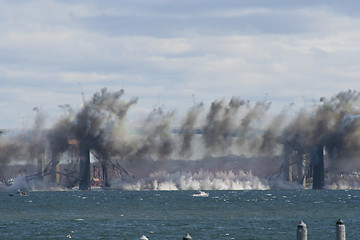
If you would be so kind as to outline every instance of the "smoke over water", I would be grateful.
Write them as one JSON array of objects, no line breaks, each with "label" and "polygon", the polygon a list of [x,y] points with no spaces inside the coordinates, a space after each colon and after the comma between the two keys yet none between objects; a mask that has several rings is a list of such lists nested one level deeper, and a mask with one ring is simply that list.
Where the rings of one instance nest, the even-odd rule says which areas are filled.
[{"label": "smoke over water", "polygon": [[296,110],[293,105],[286,106],[277,114],[270,113],[272,103],[266,100],[254,103],[234,96],[229,100],[214,100],[207,109],[206,103],[198,103],[190,108],[185,116],[180,116],[175,112],[160,108],[153,109],[141,123],[132,124],[126,115],[138,101],[137,97],[124,101],[124,90],[110,92],[105,88],[98,92],[79,109],[74,109],[68,105],[61,105],[65,114],[49,129],[43,129],[45,118],[39,109],[35,109],[36,115],[34,129],[21,134],[9,137],[4,133],[0,140],[0,161],[1,171],[0,176],[2,180],[13,177],[6,175],[6,169],[15,164],[35,163],[44,146],[48,146],[49,156],[60,156],[60,163],[71,155],[81,159],[84,148],[93,154],[92,162],[108,168],[120,165],[128,175],[110,179],[110,187],[115,189],[138,190],[146,189],[163,190],[228,189],[238,189],[301,188],[300,184],[284,182],[278,172],[283,162],[283,150],[284,146],[303,154],[318,146],[324,146],[325,156],[326,186],[332,189],[352,188],[360,189],[360,160],[360,93],[351,90],[338,93],[329,99],[323,98],[312,106]]}]

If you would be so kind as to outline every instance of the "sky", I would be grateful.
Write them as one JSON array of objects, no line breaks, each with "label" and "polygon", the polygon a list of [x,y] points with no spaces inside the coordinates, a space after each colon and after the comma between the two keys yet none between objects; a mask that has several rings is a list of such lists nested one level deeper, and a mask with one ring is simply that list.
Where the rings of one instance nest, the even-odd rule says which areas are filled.
[{"label": "sky", "polygon": [[144,1],[140,0],[78,1],[34,0],[20,1],[5,0],[0,2],[0,129],[18,129],[31,127],[36,114],[33,108],[38,108],[46,117],[46,125],[50,128],[64,112],[60,105],[68,104],[75,108],[81,107],[83,101],[91,99],[92,95],[105,87],[110,91],[125,90],[124,101],[138,96],[138,102],[129,113],[130,117],[139,118],[159,106],[180,112],[187,110],[197,101],[209,106],[213,100],[229,99],[234,95],[253,102],[267,100],[272,102],[274,110],[293,102],[298,107],[317,101],[322,97],[330,97],[341,91],[360,90],[360,2],[356,0],[334,1],[329,0],[309,1],[230,0],[226,1],[198,0],[169,1],[165,0]]}]

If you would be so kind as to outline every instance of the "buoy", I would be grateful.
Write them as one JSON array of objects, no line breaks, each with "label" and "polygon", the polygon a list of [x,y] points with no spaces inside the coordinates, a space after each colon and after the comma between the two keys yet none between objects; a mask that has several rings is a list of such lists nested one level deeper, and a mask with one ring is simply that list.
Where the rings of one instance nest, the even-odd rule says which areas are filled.
[{"label": "buoy", "polygon": [[302,221],[298,224],[297,229],[297,240],[307,240],[307,229],[306,224]]},{"label": "buoy", "polygon": [[141,235],[143,236],[138,240],[148,240],[148,239],[145,235]]},{"label": "buoy", "polygon": [[188,232],[183,238],[183,240],[192,240],[192,238]]},{"label": "buoy", "polygon": [[344,240],[346,239],[345,232],[345,227],[344,223],[340,218],[336,223],[336,240]]}]

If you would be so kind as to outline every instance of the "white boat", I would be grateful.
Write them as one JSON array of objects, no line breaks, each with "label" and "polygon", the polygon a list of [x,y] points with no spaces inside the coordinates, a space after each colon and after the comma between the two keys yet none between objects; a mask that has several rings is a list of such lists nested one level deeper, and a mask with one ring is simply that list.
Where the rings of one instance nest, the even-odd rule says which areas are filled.
[{"label": "white boat", "polygon": [[191,195],[194,197],[208,197],[209,195],[210,194],[203,191],[199,190],[198,193],[195,193]]}]

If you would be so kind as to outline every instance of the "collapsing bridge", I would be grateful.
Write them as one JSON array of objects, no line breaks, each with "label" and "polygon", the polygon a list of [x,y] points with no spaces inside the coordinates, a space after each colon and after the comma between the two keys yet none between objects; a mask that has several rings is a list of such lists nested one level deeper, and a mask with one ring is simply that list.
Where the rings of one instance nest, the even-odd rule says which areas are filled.
[{"label": "collapsing bridge", "polygon": [[[110,178],[126,176],[130,174],[117,162],[113,162],[92,151],[87,147],[79,147],[78,141],[69,138],[68,143],[70,146],[68,155],[72,158],[67,161],[67,166],[60,170],[60,154],[53,147],[50,152],[50,162],[45,166],[45,153],[46,147],[39,148],[38,158],[38,173],[27,177],[28,182],[34,179],[45,178],[47,175],[51,183],[64,184],[69,188],[72,188],[78,185],[80,190],[87,190],[91,188],[91,179],[94,178],[100,179],[103,187],[110,187]],[[283,163],[281,167],[281,171],[285,181],[292,182],[297,182],[305,187],[312,185],[312,189],[323,189],[325,184],[324,159],[324,147],[320,146],[314,147],[310,150],[298,150],[292,149],[289,145],[285,144],[283,150]],[[97,163],[90,164],[90,154],[97,159]]]},{"label": "collapsing bridge", "polygon": [[[203,122],[199,122],[203,108],[203,103],[196,104],[189,110],[183,119],[176,119],[177,124],[181,122],[179,129],[171,129],[171,122],[174,117],[174,112],[165,113],[161,108],[153,110],[140,127],[142,136],[134,141],[128,141],[123,133],[124,121],[129,108],[137,102],[137,97],[127,101],[120,100],[125,91],[109,92],[104,88],[83,104],[79,111],[75,111],[68,105],[60,105],[66,113],[43,138],[42,129],[42,115],[37,111],[33,138],[28,145],[31,152],[31,159],[34,159],[34,150],[39,151],[38,156],[42,151],[39,146],[44,145],[43,141],[48,141],[51,154],[51,159],[49,165],[39,163],[38,176],[49,175],[53,181],[58,181],[65,174],[73,179],[70,185],[79,184],[79,188],[84,190],[89,188],[91,172],[90,152],[98,157],[99,165],[108,170],[107,163],[113,157],[124,159],[154,156],[158,159],[168,159],[173,156],[183,157],[187,159],[192,156],[195,149],[199,145],[191,143],[195,134],[200,134],[199,142],[206,155],[229,153],[240,154],[244,153],[279,156],[283,146],[284,163],[281,169],[285,180],[298,182],[304,185],[312,184],[314,189],[320,189],[324,187],[325,172],[324,167],[324,148],[329,161],[329,169],[337,170],[337,173],[349,171],[350,175],[355,170],[359,172],[360,166],[358,159],[360,152],[360,115],[359,111],[360,93],[350,90],[339,93],[329,99],[321,98],[319,103],[309,108],[296,112],[293,118],[287,119],[287,111],[282,111],[268,122],[264,116],[272,103],[265,101],[252,104],[237,97],[232,97],[228,104],[224,101],[213,101]],[[74,149],[78,169],[66,171],[58,166],[58,154],[68,154],[70,148]],[[170,133],[178,134],[180,137],[172,138]],[[11,147],[13,154],[20,147]],[[104,170],[104,180],[108,174]],[[5,165],[9,162],[7,155]]]},{"label": "collapsing bridge", "polygon": [[[110,186],[110,180],[113,178],[122,178],[130,174],[123,168],[122,168],[118,162],[102,158],[88,148],[84,147],[79,149],[77,140],[69,139],[68,143],[70,146],[67,155],[69,158],[62,168],[60,162],[61,153],[52,148],[42,147],[38,149],[37,167],[37,173],[26,177],[26,181],[29,182],[36,180],[44,180],[45,177],[51,183],[59,185],[64,185],[69,188],[73,188],[78,184],[79,190],[89,190],[91,187],[91,179],[95,178],[101,180],[101,187],[105,188]],[[90,159],[91,159],[90,155],[94,156],[97,162],[91,163]],[[46,165],[46,159],[49,159],[48,163]],[[92,171],[90,170],[92,165]]]},{"label": "collapsing bridge", "polygon": [[316,146],[309,150],[301,151],[292,149],[287,145],[285,143],[283,152],[284,160],[282,167],[281,165],[281,170],[283,174],[285,181],[292,182],[297,182],[305,187],[309,186],[311,183],[313,189],[323,189],[325,184],[324,158],[324,146]]}]

